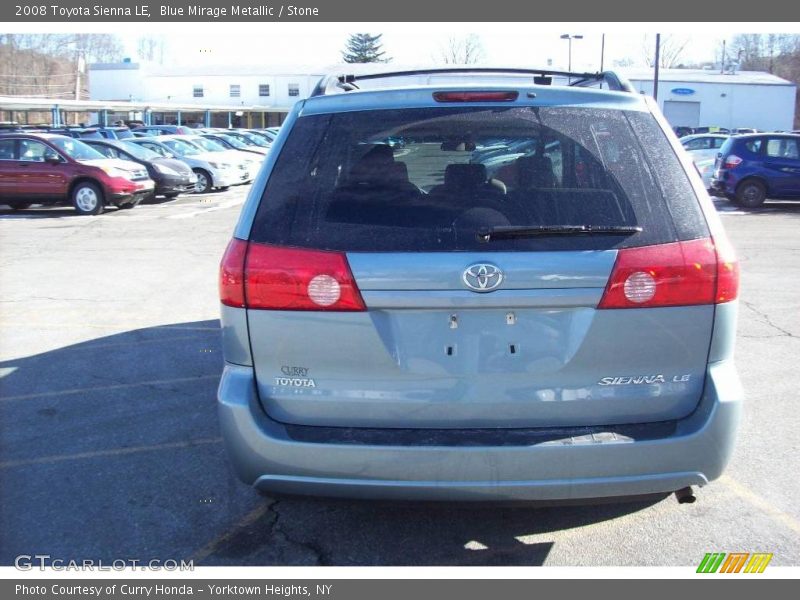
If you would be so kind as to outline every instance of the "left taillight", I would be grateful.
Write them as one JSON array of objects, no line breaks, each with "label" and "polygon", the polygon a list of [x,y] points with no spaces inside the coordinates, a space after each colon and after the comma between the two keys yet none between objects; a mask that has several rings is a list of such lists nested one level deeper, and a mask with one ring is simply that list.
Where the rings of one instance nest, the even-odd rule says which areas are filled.
[{"label": "left taillight", "polygon": [[220,267],[220,295],[222,303],[231,306],[253,309],[319,311],[365,311],[364,304],[344,253],[280,247],[243,241],[235,239],[228,246]]}]

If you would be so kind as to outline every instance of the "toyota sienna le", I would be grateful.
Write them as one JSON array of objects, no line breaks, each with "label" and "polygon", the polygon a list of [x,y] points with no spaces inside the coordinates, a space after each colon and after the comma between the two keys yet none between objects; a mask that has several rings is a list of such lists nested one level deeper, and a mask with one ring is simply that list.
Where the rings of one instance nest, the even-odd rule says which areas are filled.
[{"label": "toyota sienna le", "polygon": [[703,184],[654,102],[612,73],[584,74],[512,70],[452,69],[324,78],[309,99],[296,103],[252,188],[221,264],[220,285],[225,366],[218,393],[220,422],[231,463],[241,479],[263,492],[439,500],[568,500],[679,492],[679,498],[693,500],[691,486],[702,486],[720,476],[732,452],[743,397],[733,360],[738,286],[738,266]]}]

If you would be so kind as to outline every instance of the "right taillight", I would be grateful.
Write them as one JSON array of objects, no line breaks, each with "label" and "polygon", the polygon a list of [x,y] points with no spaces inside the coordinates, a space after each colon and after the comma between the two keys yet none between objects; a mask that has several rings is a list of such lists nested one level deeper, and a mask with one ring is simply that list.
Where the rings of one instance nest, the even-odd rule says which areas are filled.
[{"label": "right taillight", "polygon": [[724,160],[723,164],[723,168],[728,169],[732,169],[736,167],[742,163],[742,158],[733,154],[729,154]]},{"label": "right taillight", "polygon": [[220,295],[222,303],[231,306],[253,309],[322,311],[364,311],[365,306],[344,253],[280,247],[243,241],[234,239],[230,244],[220,267]]},{"label": "right taillight", "polygon": [[602,309],[663,307],[708,304],[725,302],[735,299],[738,293],[738,265],[728,242],[722,238],[715,246],[714,241],[708,238],[696,240],[659,245],[623,249],[619,251],[615,265],[598,308]]}]

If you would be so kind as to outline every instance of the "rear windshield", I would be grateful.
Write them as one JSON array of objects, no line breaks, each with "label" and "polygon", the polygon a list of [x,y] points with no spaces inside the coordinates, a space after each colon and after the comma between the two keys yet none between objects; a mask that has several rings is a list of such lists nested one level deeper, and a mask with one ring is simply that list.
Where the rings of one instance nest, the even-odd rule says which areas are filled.
[{"label": "rear windshield", "polygon": [[[250,237],[264,243],[345,251],[491,251],[613,248],[664,243],[708,234],[692,187],[668,141],[651,115],[644,113],[575,107],[437,108],[365,111],[307,116],[297,120],[271,174]],[[642,232],[617,236],[530,237],[484,241],[478,233],[499,226],[538,227],[568,225],[641,227]],[[671,216],[676,202],[682,216],[676,222]]]}]

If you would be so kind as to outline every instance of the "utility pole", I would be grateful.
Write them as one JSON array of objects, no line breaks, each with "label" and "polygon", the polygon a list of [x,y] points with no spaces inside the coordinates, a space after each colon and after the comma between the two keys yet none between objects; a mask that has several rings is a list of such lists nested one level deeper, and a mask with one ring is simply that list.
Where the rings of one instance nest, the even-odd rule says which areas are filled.
[{"label": "utility pole", "polygon": [[657,100],[658,93],[659,77],[660,55],[660,33],[656,33],[656,38],[655,61],[653,98]]},{"label": "utility pole", "polygon": [[723,39],[722,44],[722,52],[720,70],[720,74],[724,74],[726,55],[726,40]]},{"label": "utility pole", "polygon": [[601,41],[601,48],[600,67],[600,71],[603,72],[604,68],[604,54],[605,38],[605,34],[602,34]]}]

